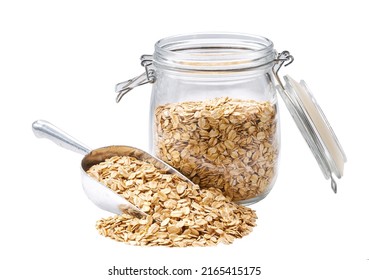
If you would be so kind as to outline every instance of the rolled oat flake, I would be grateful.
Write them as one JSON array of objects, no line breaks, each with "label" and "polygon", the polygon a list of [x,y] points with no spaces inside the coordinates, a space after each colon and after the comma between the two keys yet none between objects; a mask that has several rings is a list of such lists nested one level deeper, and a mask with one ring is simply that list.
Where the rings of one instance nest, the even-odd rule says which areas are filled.
[{"label": "rolled oat flake", "polygon": [[289,65],[294,59],[288,51],[277,52],[271,40],[260,36],[236,33],[197,33],[169,37],[159,40],[155,45],[154,55],[143,55],[140,60],[146,71],[134,78],[116,85],[117,103],[127,93],[136,87],[148,83],[152,83],[150,131],[150,152],[177,169],[202,188],[214,187],[220,189],[226,196],[239,203],[247,205],[261,200],[269,193],[276,179],[280,146],[279,115],[277,91],[282,98],[319,165],[326,179],[330,179],[333,191],[337,193],[337,185],[333,177],[342,178],[346,156],[338,140],[322,110],[304,81],[297,82],[287,75],[281,80],[278,74],[281,67]]}]

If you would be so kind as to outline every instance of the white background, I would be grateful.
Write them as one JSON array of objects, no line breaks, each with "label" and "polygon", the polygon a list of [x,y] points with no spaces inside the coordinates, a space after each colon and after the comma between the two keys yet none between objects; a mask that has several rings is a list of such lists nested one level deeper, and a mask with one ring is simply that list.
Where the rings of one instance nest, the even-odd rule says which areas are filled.
[{"label": "white background", "polygon": [[[363,1],[284,1],[92,1],[0,1],[0,80],[1,148],[0,227],[0,279],[101,279],[124,278],[108,276],[106,271],[113,266],[143,268],[148,267],[191,268],[201,270],[201,266],[261,266],[262,274],[252,279],[369,279],[368,172],[368,43],[368,16]],[[148,117],[150,85],[136,89],[126,96],[119,105],[115,103],[114,84],[142,73],[139,56],[152,53],[154,44],[158,39],[175,34],[204,31],[226,31],[258,34],[270,38],[278,51],[288,50],[295,56],[295,63],[281,71],[308,83],[338,136],[348,158],[344,177],[338,183],[338,194],[334,195],[285,107],[281,101],[282,147],[279,176],[273,190],[266,199],[252,206],[259,213],[258,225],[251,235],[228,246],[177,249],[133,247],[101,237],[94,228],[97,220],[110,214],[95,207],[85,196],[80,184],[80,155],[61,149],[49,141],[35,138],[30,127],[35,119],[47,119],[93,148],[114,144],[123,144],[148,149]],[[198,274],[185,279],[206,279]],[[234,279],[220,275],[217,279]],[[141,279],[160,279],[153,276]],[[124,279],[140,279],[133,276]]]}]

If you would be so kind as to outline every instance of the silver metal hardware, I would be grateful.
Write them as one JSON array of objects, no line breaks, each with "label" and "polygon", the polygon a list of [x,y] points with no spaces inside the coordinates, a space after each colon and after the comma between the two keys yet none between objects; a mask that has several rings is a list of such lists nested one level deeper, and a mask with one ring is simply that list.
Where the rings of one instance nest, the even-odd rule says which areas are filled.
[{"label": "silver metal hardware", "polygon": [[284,51],[280,53],[279,53],[276,59],[275,60],[275,64],[273,67],[273,71],[274,75],[277,80],[277,81],[282,88],[284,90],[285,90],[284,86],[279,77],[278,73],[280,69],[283,65],[286,66],[290,65],[294,60],[294,58],[288,51]]},{"label": "silver metal hardware", "polygon": [[337,194],[337,184],[335,180],[334,181],[332,174],[330,178],[331,178],[331,187],[335,194],[336,192]]},{"label": "silver metal hardware", "polygon": [[115,88],[115,92],[119,94],[117,95],[116,100],[118,104],[125,94],[126,94],[134,88],[148,83],[154,83],[156,80],[155,71],[152,67],[152,55],[142,55],[141,58],[141,65],[145,68],[145,72],[140,75],[126,81],[117,84]]}]

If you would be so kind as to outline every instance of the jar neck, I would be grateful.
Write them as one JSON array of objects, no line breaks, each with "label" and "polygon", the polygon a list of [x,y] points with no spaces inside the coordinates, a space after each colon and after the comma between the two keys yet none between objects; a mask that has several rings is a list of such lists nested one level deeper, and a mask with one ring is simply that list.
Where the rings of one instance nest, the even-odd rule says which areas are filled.
[{"label": "jar neck", "polygon": [[266,71],[270,70],[274,63],[276,56],[272,41],[263,37],[252,35],[233,33],[200,33],[198,34],[193,34],[173,36],[159,40],[155,45],[155,51],[153,57],[153,63],[155,68],[164,70],[202,74],[231,74],[243,72]]}]

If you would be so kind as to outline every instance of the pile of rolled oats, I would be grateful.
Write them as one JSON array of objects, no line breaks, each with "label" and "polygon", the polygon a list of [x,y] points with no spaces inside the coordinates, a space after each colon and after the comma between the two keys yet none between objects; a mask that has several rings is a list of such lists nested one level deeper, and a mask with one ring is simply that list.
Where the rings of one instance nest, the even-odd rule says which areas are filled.
[{"label": "pile of rolled oats", "polygon": [[269,102],[260,102],[252,100],[242,100],[225,97],[205,101],[193,102],[172,103],[157,107],[155,113],[155,131],[154,139],[156,156],[174,167],[202,188],[217,188],[234,201],[240,201],[250,199],[267,193],[275,177],[278,148],[276,136],[276,106]]},{"label": "pile of rolled oats", "polygon": [[148,216],[140,219],[126,214],[119,215],[99,220],[96,226],[100,234],[116,240],[135,245],[148,246],[167,246],[174,247],[197,246],[211,246],[222,242],[228,244],[233,242],[235,238],[240,238],[250,233],[255,225],[256,215],[254,211],[246,207],[238,205],[223,195],[219,189],[211,188],[203,189],[180,178],[176,175],[166,173],[158,169],[152,164],[144,162],[132,157],[123,157],[115,156],[91,167],[88,171],[89,175],[98,180],[146,212]]}]

